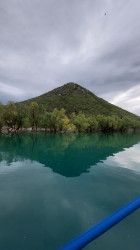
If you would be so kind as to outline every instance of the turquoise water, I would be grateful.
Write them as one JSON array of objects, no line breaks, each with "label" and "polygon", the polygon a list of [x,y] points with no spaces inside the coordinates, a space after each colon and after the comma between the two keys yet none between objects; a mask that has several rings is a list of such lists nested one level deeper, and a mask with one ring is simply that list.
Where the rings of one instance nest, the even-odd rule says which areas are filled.
[{"label": "turquoise water", "polygon": [[[70,241],[71,239],[112,213],[129,201],[140,195],[140,133],[124,134],[119,133],[113,134],[98,133],[96,134],[67,134],[63,135],[43,134],[34,135],[29,133],[25,134],[0,137],[0,249],[5,250],[37,250],[56,249]],[[139,250],[140,242],[140,213],[139,209],[85,248],[88,250],[94,249],[99,250],[105,249],[110,250]]]}]

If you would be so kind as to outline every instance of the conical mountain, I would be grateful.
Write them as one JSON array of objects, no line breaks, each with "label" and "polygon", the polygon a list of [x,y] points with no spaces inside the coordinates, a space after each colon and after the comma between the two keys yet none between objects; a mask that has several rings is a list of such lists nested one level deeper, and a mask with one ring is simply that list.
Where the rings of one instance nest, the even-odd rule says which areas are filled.
[{"label": "conical mountain", "polygon": [[49,92],[34,98],[21,102],[27,105],[28,105],[32,102],[36,102],[39,104],[43,104],[47,111],[53,111],[54,108],[60,109],[63,108],[66,110],[67,114],[73,113],[73,112],[77,113],[81,111],[87,114],[91,114],[96,115],[100,114],[107,115],[117,115],[120,117],[128,116],[134,119],[140,119],[139,117],[131,113],[116,106],[111,104],[103,99],[98,97],[90,91],[75,83],[71,82],[70,82]]}]

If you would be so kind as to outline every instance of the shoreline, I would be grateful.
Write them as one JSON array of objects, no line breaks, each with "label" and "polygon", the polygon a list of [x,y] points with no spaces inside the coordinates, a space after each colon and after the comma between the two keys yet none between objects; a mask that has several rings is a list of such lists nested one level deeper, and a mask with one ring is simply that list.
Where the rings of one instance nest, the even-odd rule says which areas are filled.
[{"label": "shoreline", "polygon": [[124,132],[129,133],[140,132],[140,129],[135,129],[131,128],[124,130],[102,130],[100,129],[92,131],[85,131],[81,132],[77,131],[69,131],[71,130],[65,131],[54,131],[50,129],[41,128],[33,129],[31,127],[29,128],[24,128],[17,130],[18,129],[5,128],[0,131],[0,134],[6,135],[11,134],[28,133],[40,133],[40,132],[52,134],[63,134],[80,133],[100,133],[98,132],[107,133],[126,133]]}]

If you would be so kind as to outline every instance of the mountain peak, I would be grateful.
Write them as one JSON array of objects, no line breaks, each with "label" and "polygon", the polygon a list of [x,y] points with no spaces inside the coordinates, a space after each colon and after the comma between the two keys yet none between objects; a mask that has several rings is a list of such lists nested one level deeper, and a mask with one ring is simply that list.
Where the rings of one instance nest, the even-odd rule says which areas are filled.
[{"label": "mountain peak", "polygon": [[[49,92],[43,95],[46,95],[48,97],[54,94],[62,96],[71,95],[72,93],[76,93],[77,92],[82,95],[84,95],[88,93],[92,93],[86,89],[78,84],[73,82],[68,82],[70,83],[67,83],[57,88],[56,88]],[[94,95],[93,92],[92,95]]]},{"label": "mountain peak", "polygon": [[63,85],[71,86],[75,86],[79,84],[73,82],[69,82]]},{"label": "mountain peak", "polygon": [[84,89],[88,91],[87,89],[76,83],[72,82],[69,82],[61,86],[60,87],[60,88],[64,86],[65,86],[75,89],[75,88]]}]

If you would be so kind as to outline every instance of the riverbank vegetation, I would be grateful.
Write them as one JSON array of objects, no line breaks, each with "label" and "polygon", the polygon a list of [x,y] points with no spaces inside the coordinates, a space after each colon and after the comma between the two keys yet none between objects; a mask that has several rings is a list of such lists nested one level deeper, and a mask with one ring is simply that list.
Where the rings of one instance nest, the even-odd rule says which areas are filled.
[{"label": "riverbank vegetation", "polygon": [[75,131],[81,132],[104,131],[126,131],[130,129],[137,130],[135,129],[140,129],[140,121],[133,119],[129,117],[125,116],[121,118],[116,115],[104,116],[106,115],[88,115],[80,111],[79,113],[73,113],[69,115],[65,112],[67,111],[63,108],[59,110],[56,108],[51,112],[46,111],[45,107],[41,104],[39,106],[36,102],[32,102],[29,106],[21,104],[15,104],[14,102],[10,102],[5,106],[0,103],[0,133],[5,131],[10,132],[16,132],[24,130],[30,128],[31,131],[36,131],[41,128],[45,131],[56,132],[77,132]]}]

